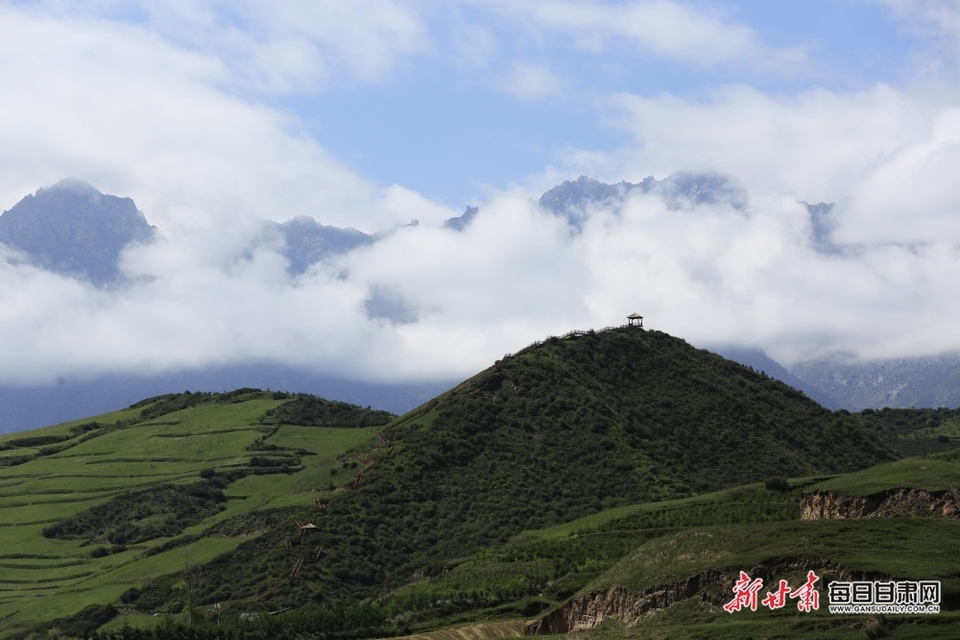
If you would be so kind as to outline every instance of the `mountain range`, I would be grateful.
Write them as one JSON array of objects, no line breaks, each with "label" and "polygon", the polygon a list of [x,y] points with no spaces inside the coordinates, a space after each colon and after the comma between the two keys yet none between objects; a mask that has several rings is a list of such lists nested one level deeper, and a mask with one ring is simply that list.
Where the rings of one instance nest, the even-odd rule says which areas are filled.
[{"label": "mountain range", "polygon": [[662,180],[649,176],[638,183],[622,182],[610,185],[582,175],[576,181],[567,181],[545,192],[538,201],[542,208],[566,219],[574,232],[579,232],[587,214],[586,205],[616,207],[625,199],[635,193],[650,193],[660,196],[670,208],[677,208],[685,204],[710,204],[725,203],[737,210],[742,210],[746,204],[746,195],[741,187],[727,176],[689,172],[677,172]]},{"label": "mountain range", "polygon": [[[84,380],[59,380],[57,385],[0,386],[0,432],[24,429],[106,411],[143,397],[184,390],[221,391],[242,386],[279,388],[308,392],[403,413],[454,382],[427,384],[362,384],[319,375],[300,368],[276,364],[250,363],[228,367],[220,366],[133,377],[109,376]],[[67,179],[24,198],[0,217],[0,244],[7,247],[4,260],[26,262],[38,268],[86,281],[103,290],[124,285],[120,264],[124,248],[153,241],[163,232],[150,224],[131,199],[104,194],[78,179]],[[827,407],[849,409],[914,406],[960,406],[960,356],[948,354],[942,356],[866,362],[834,357],[783,367],[763,353],[748,347],[720,348],[721,354],[789,383]],[[673,207],[685,202],[726,203],[735,209],[744,208],[747,196],[735,182],[723,176],[682,172],[660,180],[648,177],[637,183],[608,184],[583,176],[548,190],[538,201],[543,209],[566,220],[572,234],[579,233],[591,207],[616,207],[631,193],[655,193]],[[290,276],[302,275],[313,265],[379,241],[383,236],[323,224],[303,215],[283,223],[264,222],[263,237],[278,239]],[[363,304],[368,316],[401,324],[415,320],[412,310],[387,290],[374,290]],[[817,250],[826,253],[841,251],[831,239],[830,203],[807,204]],[[460,232],[484,212],[471,206],[462,216],[446,220],[444,227]]]}]

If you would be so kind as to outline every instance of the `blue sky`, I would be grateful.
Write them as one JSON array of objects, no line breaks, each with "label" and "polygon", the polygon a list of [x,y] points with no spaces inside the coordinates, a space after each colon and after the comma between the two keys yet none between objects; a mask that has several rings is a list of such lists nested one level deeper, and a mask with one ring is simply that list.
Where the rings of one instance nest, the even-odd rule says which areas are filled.
[{"label": "blue sky", "polygon": [[[3,381],[43,381],[80,372],[157,371],[268,358],[361,380],[454,380],[544,335],[618,323],[637,310],[655,326],[703,346],[760,347],[785,363],[839,353],[870,359],[960,350],[960,297],[951,295],[960,269],[960,78],[960,0],[709,1],[693,0],[288,0],[0,1],[0,204],[5,210],[27,194],[73,175],[108,193],[131,197],[162,234],[158,243],[128,249],[122,267],[132,284],[113,292],[32,268],[0,246],[0,331],[14,338],[0,357]],[[609,182],[666,178],[679,170],[719,174],[737,186],[746,205],[684,203],[649,193],[585,210],[583,232],[572,236],[561,220],[535,205],[543,191],[582,174]],[[282,222],[296,216],[379,234],[382,240],[291,278],[266,220]],[[835,203],[828,221],[835,253],[819,250],[805,202]],[[398,323],[364,313],[375,295],[385,295],[410,313]],[[481,215],[460,235],[441,226],[471,204]]]},{"label": "blue sky", "polygon": [[[546,176],[575,178],[581,171],[608,179],[642,179],[635,171],[664,172],[684,167],[584,166],[578,158],[585,153],[609,153],[643,144],[623,124],[617,96],[672,97],[693,103],[708,103],[729,87],[747,87],[781,101],[819,88],[845,96],[883,84],[907,90],[920,79],[926,82],[935,58],[940,66],[933,80],[943,78],[936,2],[904,3],[893,0],[815,0],[807,2],[723,2],[718,0],[536,1],[465,0],[454,2],[371,0],[338,6],[335,2],[187,2],[155,3],[102,0],[69,3],[51,0],[7,3],[5,13],[20,31],[37,30],[35,42],[41,43],[58,28],[106,41],[74,44],[90,64],[75,73],[108,76],[121,83],[129,73],[142,82],[155,74],[221,95],[215,97],[249,108],[263,108],[294,137],[301,137],[358,177],[383,187],[397,184],[456,210],[483,200],[489,190],[519,185],[546,185]],[[111,41],[141,40],[127,69],[110,59]],[[41,82],[45,74],[56,75],[56,60],[30,64],[25,50],[22,59]]]},{"label": "blue sky", "polygon": [[[634,42],[613,39],[600,51],[579,51],[568,36],[549,34],[538,40],[516,27],[497,32],[491,59],[480,69],[466,69],[439,50],[415,57],[382,81],[369,84],[346,78],[314,93],[292,97],[279,102],[306,123],[317,140],[356,171],[381,183],[397,182],[457,207],[482,199],[482,184],[504,187],[553,165],[561,168],[568,148],[610,151],[623,144],[621,132],[609,122],[612,115],[604,97],[622,92],[651,96],[667,93],[693,100],[708,99],[710,91],[729,84],[746,84],[766,92],[789,95],[815,87],[853,91],[879,82],[900,84],[907,72],[907,53],[918,44],[882,5],[865,2],[821,1],[817,2],[782,2],[698,3],[721,11],[732,25],[749,25],[761,42],[772,49],[795,48],[804,50],[804,62],[794,71],[754,69],[749,61],[703,65],[650,52]],[[565,85],[555,94],[525,99],[497,89],[495,76],[519,60],[547,66]],[[436,29],[437,47],[449,47],[452,36],[441,19],[430,24]],[[474,10],[478,23],[496,29],[490,16]],[[645,176],[622,176],[638,180]]]}]

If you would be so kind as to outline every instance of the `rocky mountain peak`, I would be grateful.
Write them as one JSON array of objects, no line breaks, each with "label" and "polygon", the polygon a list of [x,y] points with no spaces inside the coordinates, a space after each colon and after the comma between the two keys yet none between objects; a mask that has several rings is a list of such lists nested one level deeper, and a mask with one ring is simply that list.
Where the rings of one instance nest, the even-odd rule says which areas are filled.
[{"label": "rocky mountain peak", "polygon": [[152,239],[156,231],[137,208],[132,199],[103,194],[91,185],[77,178],[66,178],[23,199],[0,216],[0,242],[16,250],[35,266],[69,276],[87,280],[100,287],[117,282],[120,276],[119,260],[122,250],[131,242],[146,242]]}]

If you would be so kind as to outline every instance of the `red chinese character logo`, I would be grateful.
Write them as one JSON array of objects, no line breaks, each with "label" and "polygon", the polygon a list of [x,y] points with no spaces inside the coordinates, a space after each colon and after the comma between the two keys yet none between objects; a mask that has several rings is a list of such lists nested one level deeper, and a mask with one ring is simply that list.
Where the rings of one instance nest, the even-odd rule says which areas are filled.
[{"label": "red chinese character logo", "polygon": [[744,607],[749,607],[752,611],[756,611],[757,607],[757,592],[763,587],[763,582],[761,578],[757,578],[752,581],[749,575],[741,570],[739,579],[732,589],[736,597],[722,607],[729,613],[737,611]]},{"label": "red chinese character logo", "polygon": [[798,589],[792,592],[788,597],[798,599],[797,606],[798,610],[802,612],[808,612],[819,609],[819,592],[814,588],[814,584],[820,579],[811,569],[808,574],[806,583]]},{"label": "red chinese character logo", "polygon": [[778,591],[768,592],[761,604],[762,604],[772,610],[784,607],[787,601],[787,598],[791,591],[787,581],[781,579],[779,582],[779,586]]}]

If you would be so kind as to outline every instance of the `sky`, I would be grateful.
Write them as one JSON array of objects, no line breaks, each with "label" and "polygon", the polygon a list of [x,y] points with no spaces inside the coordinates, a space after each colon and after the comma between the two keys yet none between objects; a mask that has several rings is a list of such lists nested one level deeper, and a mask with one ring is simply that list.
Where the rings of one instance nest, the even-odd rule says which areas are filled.
[{"label": "sky", "polygon": [[[12,260],[0,260],[0,382],[46,383],[62,376],[152,372],[271,359],[357,380],[394,381],[457,380],[546,335],[621,324],[635,310],[647,324],[703,347],[745,346],[763,349],[785,364],[841,352],[865,359],[933,354],[960,349],[960,180],[960,2],[953,0],[786,0],[782,2],[705,0],[351,0],[171,0],[161,3],[128,0],[0,1],[0,210],[70,175],[104,192],[132,198],[161,237],[123,255],[130,285],[107,291]],[[691,172],[725,176],[742,191],[746,204],[670,202],[652,192],[589,208],[579,234],[536,204],[543,191],[582,175],[611,183]],[[380,235],[380,241],[290,277],[279,247],[263,240],[263,225],[300,216]],[[805,203],[831,203],[829,251],[819,244]],[[462,234],[441,226],[470,205],[481,212]],[[370,315],[370,299],[388,300],[405,312],[393,319]]]}]

